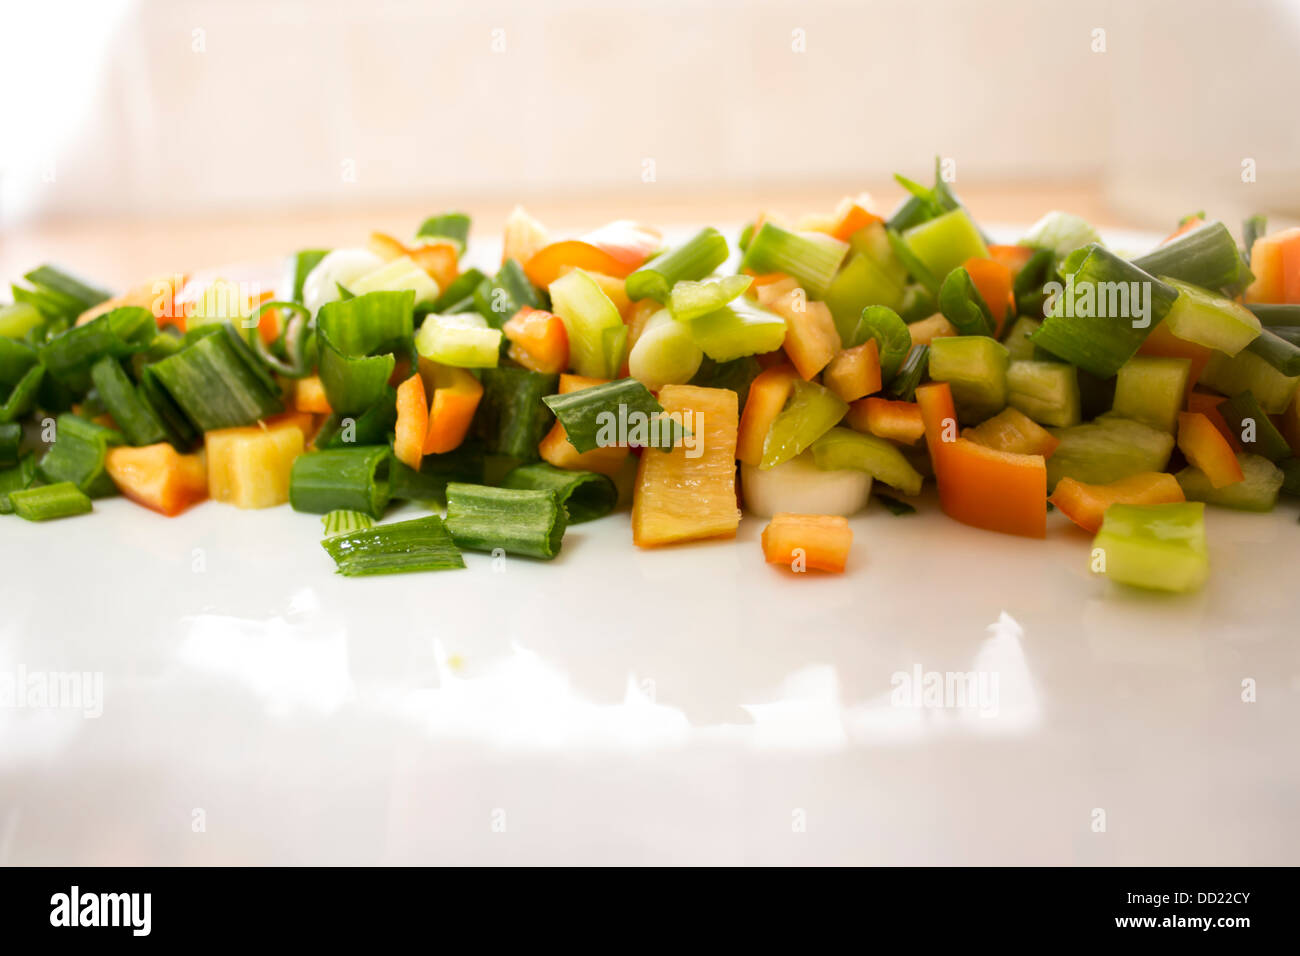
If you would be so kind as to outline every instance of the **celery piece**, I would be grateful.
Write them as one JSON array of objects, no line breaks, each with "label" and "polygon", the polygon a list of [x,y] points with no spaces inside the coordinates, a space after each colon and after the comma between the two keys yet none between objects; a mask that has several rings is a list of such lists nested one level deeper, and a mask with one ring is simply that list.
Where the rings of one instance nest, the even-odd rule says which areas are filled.
[{"label": "celery piece", "polygon": [[418,305],[435,301],[439,294],[438,286],[428,273],[408,257],[403,256],[386,263],[375,270],[366,273],[351,283],[348,290],[356,297],[370,292],[411,290],[414,294],[414,303]]},{"label": "celery piece", "polygon": [[1231,397],[1250,391],[1266,414],[1281,414],[1286,410],[1300,382],[1300,376],[1289,377],[1281,373],[1262,358],[1248,350],[1244,350],[1232,357],[1215,352],[1209,359],[1198,382]]},{"label": "celery piece", "polygon": [[626,339],[626,329],[617,308],[593,278],[581,269],[575,269],[551,283],[549,288],[553,312],[563,320],[568,335],[571,365],[579,375],[607,379],[615,377],[621,367]]},{"label": "celery piece", "polygon": [[673,319],[683,322],[688,322],[721,308],[745,293],[752,283],[752,276],[736,275],[701,281],[685,280],[678,281],[670,291],[668,307]]},{"label": "celery piece", "polygon": [[937,337],[930,343],[929,374],[932,380],[949,382],[959,419],[962,424],[975,424],[1006,407],[1008,394],[1007,374],[1009,357],[1006,347],[987,335]]},{"label": "celery piece", "polygon": [[684,244],[657,255],[628,276],[625,281],[625,292],[631,300],[650,298],[666,305],[673,286],[679,281],[701,279],[711,274],[728,259],[727,240],[715,228],[706,227]]},{"label": "celery piece", "polygon": [[460,313],[449,315],[428,315],[415,336],[415,345],[420,356],[440,364],[464,368],[487,368],[497,366],[503,332],[489,327],[486,319],[475,313]]},{"label": "celery piece", "polygon": [[1209,293],[1188,283],[1165,276],[1160,276],[1161,280],[1177,290],[1179,294],[1163,320],[1170,332],[1178,338],[1197,343],[1230,355],[1235,355],[1248,345],[1261,333],[1261,321],[1247,308],[1229,299]]},{"label": "celery piece", "polygon": [[1081,404],[1078,371],[1067,363],[1026,359],[1010,361],[1007,372],[1008,397],[1006,403],[1040,424],[1057,427],[1071,427],[1081,421]]},{"label": "celery piece", "polygon": [[1254,278],[1229,231],[1222,222],[1207,223],[1164,244],[1147,254],[1133,260],[1133,265],[1153,275],[1166,276],[1232,297],[1237,296],[1249,286]]},{"label": "celery piece", "polygon": [[630,375],[640,381],[648,388],[655,391],[667,384],[685,384],[696,374],[705,355],[694,339],[689,325],[675,320],[665,308],[650,318],[629,355],[628,364]]},{"label": "celery piece", "polygon": [[796,380],[793,385],[791,397],[775,418],[764,441],[760,469],[767,470],[791,459],[800,454],[839,422],[848,410],[848,405],[828,389],[815,383]]},{"label": "celery piece", "polygon": [[883,223],[875,222],[855,232],[848,240],[853,253],[864,256],[872,262],[887,280],[901,289],[906,285],[908,277],[907,269],[894,252],[889,239],[887,228]]},{"label": "celery piece", "polygon": [[1241,443],[1252,451],[1274,462],[1279,462],[1292,456],[1292,451],[1287,441],[1268,416],[1251,393],[1247,391],[1218,404],[1218,410]]},{"label": "celery piece", "polygon": [[887,275],[875,261],[860,253],[853,253],[829,286],[824,300],[830,309],[842,342],[849,342],[865,307],[876,305],[884,306],[895,310],[902,304],[903,284]]},{"label": "celery piece", "polygon": [[1096,243],[1072,253],[1065,265],[1065,284],[1059,288],[1051,312],[1031,338],[1032,342],[1054,355],[1104,379],[1113,376],[1137,351],[1149,333],[1166,315],[1178,296],[1177,290],[1161,282]]},{"label": "celery piece", "polygon": [[766,221],[754,236],[742,260],[742,268],[747,268],[757,273],[782,272],[796,279],[812,298],[820,299],[824,297],[849,250],[848,244],[823,233],[795,233]]},{"label": "celery piece", "polygon": [[1016,319],[1006,334],[1003,343],[1007,348],[1012,361],[1033,359],[1035,347],[1029,340],[1029,336],[1041,326],[1041,321],[1028,316],[1022,316]]},{"label": "celery piece", "polygon": [[[887,239],[895,256],[904,266],[909,276],[936,302],[940,290],[942,277],[936,276],[930,269],[911,249],[902,235],[890,228],[887,232]],[[908,296],[905,289],[905,301]],[[908,304],[904,301],[904,308]]]},{"label": "celery piece", "polygon": [[1243,473],[1243,480],[1216,489],[1201,469],[1188,465],[1175,475],[1187,499],[1233,509],[1266,513],[1274,508],[1285,477],[1283,471],[1264,456],[1240,452],[1236,457]]},{"label": "celery piece", "polygon": [[1114,413],[1172,433],[1175,429],[1179,412],[1183,407],[1191,363],[1185,358],[1148,356],[1140,355],[1130,359],[1118,372],[1112,409]]},{"label": "celery piece", "polygon": [[1172,434],[1130,419],[1107,414],[1093,421],[1054,431],[1060,443],[1047,461],[1047,490],[1052,491],[1060,478],[1069,477],[1086,484],[1106,484],[1138,473],[1164,471],[1175,443]]},{"label": "celery piece", "polygon": [[957,208],[928,221],[912,227],[903,233],[903,238],[911,252],[922,262],[931,274],[940,281],[969,258],[986,258],[990,254],[978,230],[964,209]]},{"label": "celery piece", "polygon": [[811,450],[817,467],[826,470],[858,470],[867,472],[875,479],[897,489],[905,495],[919,495],[924,478],[907,460],[895,445],[884,439],[838,426],[832,428],[812,443]]},{"label": "celery piece", "polygon": [[1091,569],[1119,582],[1143,588],[1181,593],[1195,590],[1202,586],[1208,574],[1209,565],[1204,522],[1204,505],[1195,501],[1150,505],[1113,504],[1106,511],[1101,528],[1093,541]]},{"label": "celery piece", "polygon": [[693,320],[689,325],[691,335],[697,346],[712,360],[722,362],[746,356],[770,352],[781,347],[785,337],[786,321],[781,315],[761,307],[742,297],[713,312]]}]

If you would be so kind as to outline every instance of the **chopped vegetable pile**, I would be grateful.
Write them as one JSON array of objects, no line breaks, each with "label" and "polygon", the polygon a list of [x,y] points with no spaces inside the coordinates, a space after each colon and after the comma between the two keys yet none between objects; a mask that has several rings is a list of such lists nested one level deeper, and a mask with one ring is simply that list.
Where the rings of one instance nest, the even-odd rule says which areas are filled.
[{"label": "chopped vegetable pile", "polygon": [[[922,486],[933,479],[942,512],[972,527],[1041,539],[1051,507],[1094,536],[1090,568],[1129,585],[1179,592],[1199,588],[1208,573],[1204,505],[1269,512],[1281,493],[1300,496],[1300,228],[1268,234],[1261,216],[1246,221],[1241,247],[1222,223],[1191,215],[1157,248],[1134,258],[1106,246],[1086,221],[1053,211],[1015,245],[992,244],[940,175],[930,188],[898,176],[910,197],[886,219],[864,194],[793,224],[765,212],[731,244],[712,227],[667,247],[656,229],[619,220],[581,238],[555,239],[521,208],[510,214],[496,271],[465,267],[470,217],[455,212],[428,218],[409,242],[375,233],[364,247],[297,252],[279,296],[226,280],[157,279],[115,295],[51,265],[31,270],[0,312],[0,512],[36,522],[92,512],[92,499],[117,493],[170,517],[207,498],[250,509],[284,505],[323,516],[324,549],[344,576],[464,568],[463,549],[549,560],[560,554],[567,525],[605,517],[630,497],[632,542],[643,548],[735,535],[743,508],[771,520],[761,538],[765,560],[800,570],[844,571],[853,537],[846,519],[876,499],[895,516],[926,507]],[[395,501],[416,501],[430,514],[397,522],[380,521]]]}]

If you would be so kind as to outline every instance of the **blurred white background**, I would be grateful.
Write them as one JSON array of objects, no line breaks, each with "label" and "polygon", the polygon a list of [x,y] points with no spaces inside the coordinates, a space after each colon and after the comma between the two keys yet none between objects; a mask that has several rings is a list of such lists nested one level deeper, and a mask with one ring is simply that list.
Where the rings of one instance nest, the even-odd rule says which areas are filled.
[{"label": "blurred white background", "polygon": [[[959,190],[971,183],[1092,183],[1129,223],[1163,226],[1173,217],[1205,206],[1226,219],[1251,210],[1300,213],[1300,126],[1288,110],[1300,47],[1300,0],[1099,0],[1086,4],[1038,0],[901,0],[695,3],[686,0],[421,2],[410,0],[97,0],[82,3],[5,1],[0,42],[0,227],[123,216],[182,219],[418,201],[423,209],[474,205],[476,200],[581,199],[653,189],[678,199],[772,189],[857,189],[885,181],[896,169],[924,179],[936,154],[956,158]],[[1242,163],[1253,159],[1256,182],[1242,183]]]}]

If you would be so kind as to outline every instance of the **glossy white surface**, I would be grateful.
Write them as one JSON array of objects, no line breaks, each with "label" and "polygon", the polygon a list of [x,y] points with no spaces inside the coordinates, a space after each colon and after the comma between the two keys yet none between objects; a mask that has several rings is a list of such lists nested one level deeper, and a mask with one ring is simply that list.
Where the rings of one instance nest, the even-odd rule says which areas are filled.
[{"label": "glossy white surface", "polygon": [[[1300,539],[1293,502],[1266,516],[1209,511],[1212,579],[1200,594],[1170,598],[1123,590],[1087,572],[1089,538],[1052,513],[1046,542],[980,532],[944,519],[932,501],[921,514],[893,518],[877,504],[850,520],[856,537],[846,575],[795,574],[763,564],[758,540],[764,521],[747,516],[737,539],[645,552],[632,547],[626,511],[571,530],[553,564],[469,554],[465,571],[354,580],[339,578],[319,544],[319,518],[282,509],[248,513],[210,502],[170,520],[117,499],[97,502],[94,516],[44,526],[0,518],[0,678],[76,672],[102,676],[102,696],[85,707],[0,706],[0,863],[1105,863],[1128,864],[1297,863],[1300,858],[1300,783],[1295,736],[1300,710],[1296,570]],[[988,696],[967,707],[901,706],[904,674],[982,673]],[[1243,681],[1254,681],[1255,703],[1243,702]]]}]

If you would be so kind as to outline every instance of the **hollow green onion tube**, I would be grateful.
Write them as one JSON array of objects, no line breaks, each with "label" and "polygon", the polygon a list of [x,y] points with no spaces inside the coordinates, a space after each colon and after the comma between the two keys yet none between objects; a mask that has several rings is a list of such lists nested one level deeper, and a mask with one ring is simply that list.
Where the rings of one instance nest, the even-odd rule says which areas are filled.
[{"label": "hollow green onion tube", "polygon": [[167,436],[162,421],[151,405],[142,397],[136,386],[129,378],[118,360],[110,356],[105,356],[92,367],[92,379],[100,399],[118,427],[131,445],[140,446],[163,441]]},{"label": "hollow green onion tube", "polygon": [[655,257],[629,275],[625,281],[625,290],[629,298],[635,300],[650,298],[666,305],[672,288],[678,281],[703,279],[724,263],[729,255],[726,239],[715,229],[708,227],[698,233],[687,242]]},{"label": "hollow green onion tube", "polygon": [[333,449],[372,445],[388,445],[396,422],[396,390],[388,386],[381,398],[375,405],[356,416],[336,413],[329,416],[320,428],[314,441],[316,447],[322,449]]},{"label": "hollow green onion tube", "polygon": [[539,373],[517,368],[502,367],[483,370],[481,379],[484,389],[475,418],[478,434],[485,442],[487,452],[528,461],[539,459],[538,446],[551,426],[554,417],[542,398],[554,393],[558,386],[558,375]]},{"label": "hollow green onion tube", "polygon": [[476,268],[470,268],[458,275],[428,308],[431,313],[445,314],[476,310],[474,294],[480,285],[486,281],[491,281],[489,277]]},{"label": "hollow green onion tube", "polygon": [[[296,302],[282,301],[272,301],[261,304],[244,322],[247,339],[263,363],[274,372],[287,378],[301,378],[310,374],[312,370],[309,354],[309,347],[312,343],[311,314],[304,306]],[[282,328],[274,346],[283,356],[277,355],[264,341],[257,330],[263,314],[270,309],[279,310]]]},{"label": "hollow green onion tube", "polygon": [[323,534],[327,538],[362,530],[373,527],[374,521],[370,515],[362,512],[347,510],[335,510],[324,515],[321,520]]},{"label": "hollow green onion tube", "polygon": [[1265,216],[1256,214],[1245,219],[1242,226],[1243,248],[1243,258],[1248,266],[1250,262],[1254,241],[1266,233],[1267,221]]},{"label": "hollow green onion tube", "polygon": [[317,317],[319,372],[331,409],[344,415],[361,413],[381,400],[395,366],[394,351],[409,353],[413,348],[415,292],[409,290],[379,291],[324,304]]},{"label": "hollow green onion tube", "polygon": [[10,499],[10,493],[30,487],[37,476],[37,466],[35,456],[29,453],[22,456],[18,463],[12,467],[0,470],[0,515],[12,514],[14,509]]},{"label": "hollow green onion tube", "polygon": [[446,525],[456,545],[462,549],[491,552],[499,548],[507,553],[550,560],[559,553],[566,525],[565,511],[552,491],[509,489],[451,482],[447,487]]},{"label": "hollow green onion tube", "polygon": [[1225,225],[1218,221],[1205,224],[1179,237],[1132,261],[1133,266],[1152,275],[1167,276],[1233,297],[1244,291],[1255,277],[1243,259],[1236,243]]},{"label": "hollow green onion tube", "polygon": [[55,440],[39,466],[41,477],[48,483],[71,482],[92,498],[116,494],[116,486],[105,470],[105,463],[108,447],[123,444],[123,437],[120,432],[71,414],[60,414],[56,420]]},{"label": "hollow green onion tube", "polygon": [[482,483],[484,479],[485,458],[483,442],[476,440],[467,440],[452,452],[424,455],[418,471],[395,459],[390,463],[389,479],[391,499],[398,500],[445,502],[446,485],[451,482]]},{"label": "hollow green onion tube", "polygon": [[18,423],[0,424],[0,468],[6,469],[16,465],[19,460],[19,451],[23,435],[22,425]]},{"label": "hollow green onion tube", "polygon": [[519,263],[513,259],[507,259],[494,277],[482,279],[472,292],[472,298],[476,311],[486,319],[490,327],[498,330],[516,313],[523,307],[540,308],[542,303],[537,291]]},{"label": "hollow green onion tube", "polygon": [[49,265],[43,265],[23,275],[25,279],[38,289],[59,294],[75,302],[79,314],[111,298],[111,293],[95,286],[89,282],[73,275],[60,268]]},{"label": "hollow green onion tube", "polygon": [[1033,344],[1101,378],[1110,378],[1134,355],[1152,329],[1162,321],[1179,296],[1177,290],[1096,243],[1071,253],[1063,267],[1065,282],[1055,299],[1051,313],[1030,337]]},{"label": "hollow green onion tube", "polygon": [[331,250],[323,249],[310,249],[297,252],[292,261],[292,290],[291,297],[294,302],[299,303],[303,302],[303,287],[307,276]]},{"label": "hollow green onion tube", "polygon": [[186,416],[154,374],[154,367],[150,365],[143,368],[138,385],[138,394],[141,400],[149,405],[163,424],[167,440],[179,451],[183,453],[195,444],[201,436],[200,432]]},{"label": "hollow green onion tube", "polygon": [[42,521],[84,514],[93,510],[92,499],[72,482],[65,481],[12,492],[9,496],[14,511],[21,517],[30,521]]},{"label": "hollow green onion tube", "polygon": [[149,309],[137,307],[121,307],[99,316],[83,325],[72,327],[51,338],[40,348],[40,359],[50,373],[76,392],[82,393],[90,389],[90,369],[98,360],[106,355],[122,358],[147,347],[158,333],[156,321]]},{"label": "hollow green onion tube", "polygon": [[1292,452],[1288,443],[1250,391],[1245,391],[1220,403],[1217,408],[1232,432],[1240,441],[1243,448],[1248,452],[1260,455],[1276,463],[1291,457]]},{"label": "hollow green onion tube", "polygon": [[465,568],[461,554],[438,515],[430,515],[422,518],[387,524],[326,538],[321,545],[335,562],[337,571],[344,576],[361,576]]},{"label": "hollow green onion tube", "polygon": [[467,242],[471,226],[471,219],[469,215],[459,212],[450,212],[426,218],[417,231],[417,238],[448,239],[455,243],[463,253]]},{"label": "hollow green onion tube", "polygon": [[597,448],[628,444],[669,450],[679,443],[683,435],[681,422],[661,418],[664,408],[640,381],[630,377],[561,395],[547,395],[544,401],[564,427],[570,443],[582,454]]},{"label": "hollow green onion tube", "polygon": [[617,504],[618,493],[613,481],[605,475],[590,472],[561,469],[544,462],[539,462],[515,467],[503,479],[503,488],[552,492],[566,511],[569,524],[577,524],[597,519],[611,513]]},{"label": "hollow green onion tube", "polygon": [[750,269],[757,273],[780,272],[795,278],[813,299],[820,299],[824,297],[849,250],[848,244],[825,234],[791,232],[766,221],[753,238],[742,261],[742,267]]},{"label": "hollow green onion tube", "polygon": [[853,332],[845,343],[846,347],[856,347],[873,338],[877,344],[882,381],[887,385],[895,378],[912,348],[911,335],[906,325],[895,311],[885,306],[875,305],[863,308]]},{"label": "hollow green onion tube", "polygon": [[1247,303],[1246,307],[1259,318],[1262,325],[1269,328],[1284,327],[1295,327],[1300,326],[1300,305],[1292,304],[1277,304]]},{"label": "hollow green onion tube", "polygon": [[9,391],[4,401],[0,406],[0,423],[10,423],[26,414],[35,404],[46,371],[44,366],[38,364],[28,369]]},{"label": "hollow green onion tube", "polygon": [[978,292],[967,270],[961,266],[950,271],[941,286],[938,300],[941,312],[957,330],[959,336],[992,336],[995,326],[994,317]]},{"label": "hollow green onion tube", "polygon": [[928,368],[930,349],[929,345],[919,345],[912,348],[888,387],[888,394],[895,399],[909,402],[914,400],[916,386],[920,384]]},{"label": "hollow green onion tube", "polygon": [[1300,376],[1300,348],[1292,341],[1279,335],[1276,331],[1265,328],[1247,347],[1248,351],[1254,353],[1287,377]]},{"label": "hollow green onion tube", "polygon": [[388,481],[390,453],[385,446],[362,446],[362,447],[320,451],[300,455],[293,463],[290,478],[289,499],[294,510],[320,514],[338,510],[358,511],[379,519],[388,505],[390,494]]},{"label": "hollow green onion tube", "polygon": [[150,371],[188,418],[203,431],[247,425],[284,410],[277,387],[233,325],[222,323],[203,327],[203,332],[179,352],[150,366]]}]

